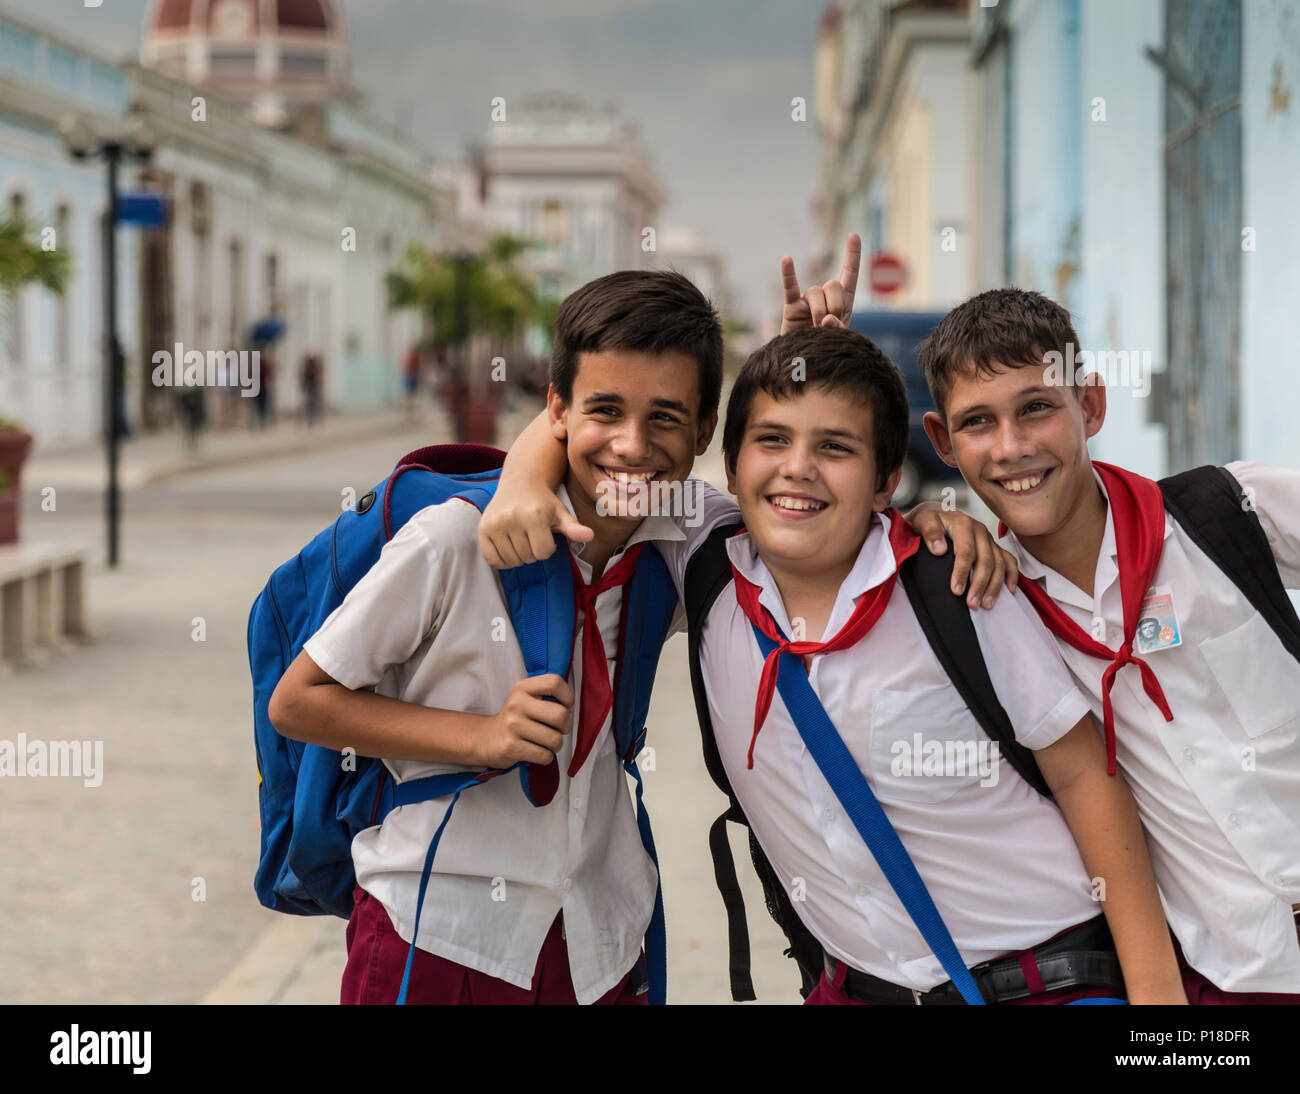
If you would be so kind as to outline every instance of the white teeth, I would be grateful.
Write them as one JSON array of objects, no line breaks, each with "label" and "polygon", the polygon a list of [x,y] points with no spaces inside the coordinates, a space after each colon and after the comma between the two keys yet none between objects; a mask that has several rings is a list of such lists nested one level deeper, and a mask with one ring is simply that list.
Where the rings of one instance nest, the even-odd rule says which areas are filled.
[{"label": "white teeth", "polygon": [[804,511],[825,509],[826,503],[783,497],[773,497],[770,501],[779,508]]},{"label": "white teeth", "polygon": [[1034,488],[1042,482],[1043,475],[1029,477],[1019,480],[1010,480],[1003,483],[1004,487],[1013,492],[1020,492]]},{"label": "white teeth", "polygon": [[655,471],[635,474],[631,474],[624,472],[606,469],[608,474],[616,481],[623,484],[640,484],[648,482],[656,473]]}]

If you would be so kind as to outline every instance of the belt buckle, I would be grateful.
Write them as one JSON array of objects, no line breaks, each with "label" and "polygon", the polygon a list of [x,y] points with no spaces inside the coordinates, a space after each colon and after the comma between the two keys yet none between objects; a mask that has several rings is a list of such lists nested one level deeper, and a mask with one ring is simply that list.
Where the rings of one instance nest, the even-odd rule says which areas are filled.
[{"label": "belt buckle", "polygon": [[917,1005],[923,1005],[921,992],[915,989],[909,989],[914,999],[914,1003]]}]

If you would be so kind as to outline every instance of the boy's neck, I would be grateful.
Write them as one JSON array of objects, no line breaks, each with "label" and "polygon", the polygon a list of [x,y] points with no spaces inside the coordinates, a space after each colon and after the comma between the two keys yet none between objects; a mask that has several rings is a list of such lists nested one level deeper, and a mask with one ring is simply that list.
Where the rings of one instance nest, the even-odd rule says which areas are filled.
[{"label": "boy's neck", "polygon": [[596,582],[602,575],[606,564],[615,551],[628,540],[640,524],[642,520],[605,516],[598,513],[594,503],[569,474],[564,482],[575,516],[579,522],[593,530],[594,538],[582,548],[581,558],[592,568],[591,582]]},{"label": "boy's neck", "polygon": [[1041,536],[1017,536],[1018,540],[1033,557],[1065,578],[1089,596],[1093,596],[1098,557],[1105,534],[1108,505],[1089,468],[1086,484],[1066,523],[1052,533]]},{"label": "boy's neck", "polygon": [[856,552],[837,565],[806,571],[786,568],[777,560],[769,559],[760,548],[759,556],[772,576],[792,626],[798,626],[794,621],[798,618],[804,619],[803,640],[817,642],[821,640],[841,586],[852,570],[862,546],[859,544]]}]

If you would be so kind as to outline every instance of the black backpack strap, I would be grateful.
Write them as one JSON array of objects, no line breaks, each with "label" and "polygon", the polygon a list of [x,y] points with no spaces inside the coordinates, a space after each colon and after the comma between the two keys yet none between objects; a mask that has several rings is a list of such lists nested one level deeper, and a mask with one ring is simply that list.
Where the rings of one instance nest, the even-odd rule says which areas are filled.
[{"label": "black backpack strap", "polygon": [[694,553],[688,563],[684,584],[684,598],[688,620],[688,652],[692,687],[701,735],[705,764],[712,780],[728,798],[729,808],[713,822],[709,834],[709,843],[717,886],[722,897],[728,921],[730,983],[733,1001],[747,1001],[757,999],[752,983],[748,927],[743,899],[726,830],[727,820],[747,825],[747,821],[734,795],[718,752],[707,701],[700,658],[700,639],[704,621],[716,598],[732,577],[724,541],[741,527],[735,523],[716,528]]},{"label": "black backpack strap", "polygon": [[[756,998],[751,975],[751,961],[747,917],[726,828],[727,820],[750,827],[735,796],[719,754],[707,702],[700,656],[700,643],[704,621],[721,591],[733,580],[725,543],[742,525],[735,523],[717,527],[691,557],[684,580],[684,597],[688,620],[688,645],[691,682],[701,734],[705,764],[714,783],[728,797],[729,807],[710,827],[709,840],[716,881],[724,903],[728,922],[730,983],[733,1001],[748,1001]],[[749,834],[751,857],[763,888],[768,909],[791,945],[784,953],[795,958],[802,980],[801,994],[806,998],[819,979],[823,962],[821,947],[801,921],[751,830]]]},{"label": "black backpack strap", "polygon": [[1237,479],[1225,468],[1207,465],[1158,480],[1167,511],[1206,556],[1227,575],[1277,635],[1288,652],[1300,662],[1300,618],[1287,593],[1264,529]]},{"label": "black backpack strap", "polygon": [[900,576],[915,615],[940,664],[965,703],[986,733],[998,746],[1001,754],[1027,783],[1045,797],[1052,795],[1030,750],[1016,740],[1013,728],[992,684],[969,610],[963,597],[952,592],[951,584],[955,553],[951,547],[944,555],[936,556],[924,549],[919,550],[900,568]]}]

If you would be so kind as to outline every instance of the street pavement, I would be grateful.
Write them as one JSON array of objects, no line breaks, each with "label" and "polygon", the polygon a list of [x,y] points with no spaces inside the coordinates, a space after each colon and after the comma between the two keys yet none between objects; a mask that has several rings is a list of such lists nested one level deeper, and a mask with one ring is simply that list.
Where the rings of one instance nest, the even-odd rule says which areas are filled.
[{"label": "street pavement", "polygon": [[[121,563],[113,572],[104,566],[101,452],[37,453],[24,471],[23,540],[86,543],[89,553],[87,603],[92,639],[0,680],[0,736],[103,741],[104,775],[97,788],[70,778],[6,778],[0,789],[0,820],[10,837],[0,863],[0,1003],[336,1003],[344,957],[344,921],[283,916],[261,908],[252,892],[259,828],[245,629],[249,607],[271,571],[337,516],[345,488],[363,494],[409,449],[449,439],[441,413],[426,408],[414,422],[395,412],[328,421],[313,430],[289,422],[262,433],[209,434],[196,458],[169,436],[132,439],[125,447]],[[707,848],[707,826],[726,804],[704,773],[682,637],[665,649],[648,725],[656,766],[644,776],[664,878],[672,1003],[729,1003],[725,922]],[[746,896],[757,995],[764,1003],[798,1003],[797,974],[767,913],[740,832],[731,840]],[[533,409],[521,405],[503,423],[503,438],[526,422]],[[717,452],[702,460],[698,471],[721,483]],[[40,508],[42,488],[56,487],[54,511]]]}]

